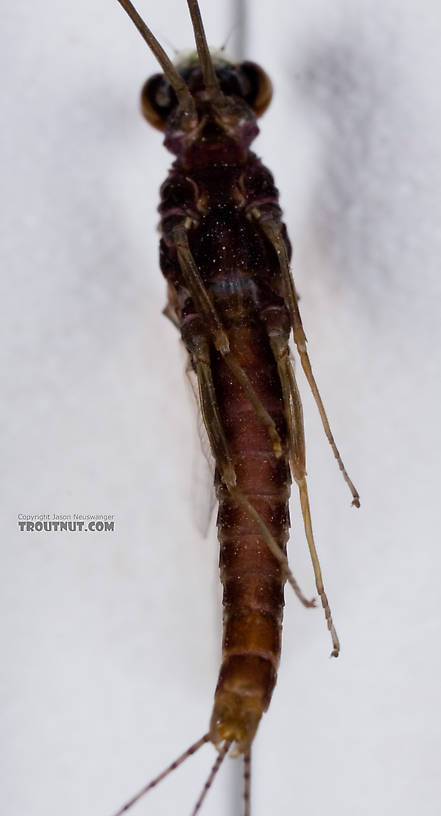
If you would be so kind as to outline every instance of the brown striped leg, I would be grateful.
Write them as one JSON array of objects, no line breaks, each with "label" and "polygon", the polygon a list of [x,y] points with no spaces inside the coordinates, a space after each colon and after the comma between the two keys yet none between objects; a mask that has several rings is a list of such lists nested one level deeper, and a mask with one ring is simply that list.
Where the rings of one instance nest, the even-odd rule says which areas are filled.
[{"label": "brown striped leg", "polygon": [[269,331],[270,344],[277,364],[284,402],[285,410],[285,415],[289,430],[290,442],[290,457],[293,476],[298,486],[305,532],[313,566],[317,590],[324,610],[333,645],[331,656],[337,657],[340,649],[339,640],[333,622],[329,603],[324,588],[321,570],[313,535],[306,478],[306,467],[305,444],[302,405],[292,365],[289,356],[289,349],[285,332],[278,333],[274,328]]},{"label": "brown striped leg", "polygon": [[263,232],[276,251],[279,262],[284,287],[285,297],[292,324],[294,339],[306,377],[318,408],[326,436],[330,444],[342,475],[350,490],[353,498],[352,505],[360,507],[360,496],[347,472],[333,437],[322,399],[315,380],[306,348],[306,338],[303,328],[293,279],[290,269],[289,259],[286,244],[281,231],[281,222],[275,215],[262,212],[257,208],[252,208],[251,213],[258,222]]},{"label": "brown striped leg", "polygon": [[222,355],[235,378],[244,390],[256,413],[266,427],[272,442],[276,457],[280,457],[282,453],[281,441],[274,422],[257,394],[246,373],[229,350],[229,344],[228,337],[201,278],[189,246],[186,222],[174,228],[172,236],[177,252],[179,264],[187,287],[198,311],[208,327],[216,348]]},{"label": "brown striped leg", "polygon": [[215,461],[223,482],[234,499],[255,523],[263,539],[273,555],[279,562],[287,580],[303,605],[310,607],[315,605],[315,601],[307,599],[303,594],[291,571],[286,556],[272,535],[269,529],[244,493],[236,485],[236,476],[222,425],[211,369],[208,341],[198,338],[194,343],[192,353],[193,361],[198,381],[201,409],[204,421]]}]

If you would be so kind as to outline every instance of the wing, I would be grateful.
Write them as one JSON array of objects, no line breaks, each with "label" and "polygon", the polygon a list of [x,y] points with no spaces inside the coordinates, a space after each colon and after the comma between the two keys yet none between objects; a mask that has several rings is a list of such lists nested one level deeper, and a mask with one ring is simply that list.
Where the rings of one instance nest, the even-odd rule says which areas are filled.
[{"label": "wing", "polygon": [[188,359],[186,370],[186,379],[188,386],[187,390],[191,397],[195,422],[195,428],[198,439],[195,439],[192,467],[190,498],[197,528],[203,536],[207,536],[216,502],[216,497],[214,485],[215,467],[215,461],[212,454],[208,437],[202,415],[196,376]]}]

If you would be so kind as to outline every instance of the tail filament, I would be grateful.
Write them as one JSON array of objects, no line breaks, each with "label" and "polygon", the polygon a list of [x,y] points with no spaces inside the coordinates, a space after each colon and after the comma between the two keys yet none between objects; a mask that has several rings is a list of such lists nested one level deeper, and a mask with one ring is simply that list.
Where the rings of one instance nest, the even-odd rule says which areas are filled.
[{"label": "tail filament", "polygon": [[203,737],[193,744],[182,754],[175,760],[163,771],[146,785],[120,808],[113,816],[121,816],[125,813],[148,792],[179,766],[187,759],[201,748],[204,744],[208,742],[210,738],[208,733],[203,736]]},{"label": "tail filament", "polygon": [[207,780],[191,814],[191,816],[196,816],[200,809],[210,788],[225,757],[226,756],[231,745],[230,740],[224,744],[219,753],[208,777]]}]

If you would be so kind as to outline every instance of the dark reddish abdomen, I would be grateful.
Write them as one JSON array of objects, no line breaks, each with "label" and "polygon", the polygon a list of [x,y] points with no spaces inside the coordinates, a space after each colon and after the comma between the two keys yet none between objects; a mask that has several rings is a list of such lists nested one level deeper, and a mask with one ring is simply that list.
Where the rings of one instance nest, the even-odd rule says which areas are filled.
[{"label": "dark reddish abdomen", "polygon": [[[242,738],[244,750],[253,737],[261,715],[268,707],[275,684],[280,656],[284,596],[283,592],[284,580],[280,566],[257,531],[255,523],[235,502],[224,485],[218,480],[217,491],[219,502],[218,527],[221,579],[224,588],[223,655],[215,702],[232,695],[253,702],[252,708],[256,714]],[[223,360],[216,356],[212,363],[217,396],[226,435],[236,472],[238,488],[251,502],[281,548],[285,553],[289,530],[290,471],[285,453],[277,460],[266,429]],[[244,324],[230,326],[228,332],[231,351],[246,372],[264,405],[274,420],[282,439],[286,437],[282,398],[277,369],[262,324],[245,318]],[[232,717],[241,718],[240,711]]]}]

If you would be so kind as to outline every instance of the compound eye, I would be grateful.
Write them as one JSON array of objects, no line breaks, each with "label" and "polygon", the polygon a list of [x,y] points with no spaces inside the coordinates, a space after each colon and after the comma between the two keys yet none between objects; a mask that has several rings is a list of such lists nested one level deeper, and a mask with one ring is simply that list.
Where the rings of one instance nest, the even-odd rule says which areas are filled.
[{"label": "compound eye", "polygon": [[245,100],[254,111],[257,117],[260,117],[266,110],[271,102],[273,90],[271,80],[264,70],[257,64],[248,60],[240,64],[239,69],[245,83],[246,89],[244,96]]},{"label": "compound eye", "polygon": [[141,91],[141,110],[144,117],[152,126],[162,131],[164,130],[168,118],[172,110],[177,105],[177,101],[175,93],[166,79],[163,74],[155,74],[146,81]]}]

